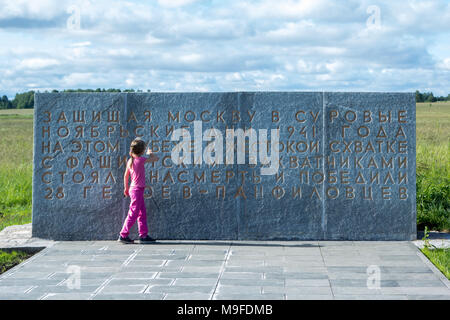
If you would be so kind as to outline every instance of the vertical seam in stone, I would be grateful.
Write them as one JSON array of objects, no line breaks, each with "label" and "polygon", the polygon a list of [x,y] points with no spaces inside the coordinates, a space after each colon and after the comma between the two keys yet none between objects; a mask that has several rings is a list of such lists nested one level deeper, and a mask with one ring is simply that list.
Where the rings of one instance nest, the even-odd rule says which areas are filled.
[{"label": "vertical seam in stone", "polygon": [[[414,152],[412,158],[409,151],[407,155],[408,163],[410,158],[414,164],[412,174],[413,179],[414,183],[414,196],[412,200],[412,209],[411,207],[413,217],[411,219],[412,223],[411,232],[412,241],[417,238],[417,199],[417,193],[416,186],[417,180],[416,176],[417,168],[417,155],[416,157],[417,151],[417,130],[416,132],[417,124],[417,108],[415,100],[415,95],[411,93],[411,103],[413,107],[412,110],[414,114],[413,121],[413,137],[412,142],[414,145]],[[405,171],[408,172],[408,170]]]},{"label": "vertical seam in stone", "polygon": [[[124,220],[127,214],[126,202],[126,198],[122,198],[122,221]],[[126,119],[127,115],[127,107],[128,93],[125,93],[124,106],[124,119]],[[123,151],[125,155],[126,153],[127,147],[126,143],[127,139],[126,137],[122,139],[124,140],[123,144],[124,146]],[[128,125],[126,129],[128,133]],[[126,167],[126,162],[125,165]]]},{"label": "vertical seam in stone", "polygon": [[[31,216],[32,220],[31,222],[32,226],[31,232],[32,236],[36,236],[36,233],[33,234],[33,230],[36,230],[35,223],[36,221],[33,216],[35,212],[36,200],[36,195],[37,185],[35,185],[36,181],[36,173],[37,169],[35,163],[37,158],[36,154],[37,154],[36,150],[37,146],[37,136],[38,120],[37,120],[39,101],[39,97],[35,92],[34,96],[35,106],[34,104],[33,119],[33,144],[32,167],[32,195],[31,199],[32,203],[31,209],[32,208]],[[34,224],[34,229],[33,227]]]},{"label": "vertical seam in stone", "polygon": [[29,287],[26,291],[25,289],[24,294],[28,294],[29,293],[34,289],[38,287],[39,286],[33,286]]},{"label": "vertical seam in stone", "polygon": [[[241,201],[240,197],[237,197],[237,211],[236,209],[237,215],[236,219],[237,227],[237,239],[240,240],[240,226],[241,206]],[[238,109],[240,113],[241,111],[241,92],[239,92],[237,93],[238,105]],[[236,177],[238,176],[239,170],[239,165],[236,160]],[[236,158],[237,156],[238,151],[236,148]],[[233,146],[234,144],[234,138],[233,140]],[[237,183],[236,187],[239,187]]]},{"label": "vertical seam in stone", "polygon": [[89,296],[88,300],[92,300],[108,285],[113,279],[113,275],[112,275],[104,281],[92,294],[91,292],[90,298]]},{"label": "vertical seam in stone", "polygon": [[323,156],[322,163],[323,168],[322,169],[324,179],[322,187],[322,225],[323,239],[327,238],[326,237],[326,227],[327,223],[326,214],[326,210],[325,189],[326,178],[325,171],[325,141],[326,137],[325,133],[326,123],[325,97],[325,91],[323,91],[322,94],[322,115],[323,119],[322,138],[322,152]]},{"label": "vertical seam in stone", "polygon": [[231,242],[228,248],[226,256],[222,264],[217,281],[213,291],[209,300],[213,300],[214,296],[215,295],[221,278],[224,272],[225,268],[230,256],[232,244]]},{"label": "vertical seam in stone", "polygon": [[121,267],[122,268],[127,266],[142,250],[142,246],[141,248],[136,249],[124,262]]},{"label": "vertical seam in stone", "polygon": [[48,297],[52,295],[48,293],[45,293],[36,300],[46,300],[47,296]]},{"label": "vertical seam in stone", "polygon": [[328,270],[328,268],[325,261],[321,248],[320,241],[318,243],[319,251],[321,255],[324,266],[326,271],[327,277],[329,283],[330,289],[333,299],[335,298],[334,291],[333,293],[333,288],[331,282]]}]

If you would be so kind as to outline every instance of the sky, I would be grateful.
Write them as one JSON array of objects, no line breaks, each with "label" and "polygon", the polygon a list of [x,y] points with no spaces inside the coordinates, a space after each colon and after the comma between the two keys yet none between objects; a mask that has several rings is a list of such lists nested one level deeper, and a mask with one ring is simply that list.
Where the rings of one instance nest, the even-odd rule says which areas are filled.
[{"label": "sky", "polygon": [[450,94],[450,0],[419,1],[291,0],[247,0],[243,1],[189,0],[120,1],[102,0],[0,0],[0,94],[13,98],[16,92],[91,88],[129,88],[162,92],[209,91],[384,91],[395,92],[432,91],[436,96]]}]

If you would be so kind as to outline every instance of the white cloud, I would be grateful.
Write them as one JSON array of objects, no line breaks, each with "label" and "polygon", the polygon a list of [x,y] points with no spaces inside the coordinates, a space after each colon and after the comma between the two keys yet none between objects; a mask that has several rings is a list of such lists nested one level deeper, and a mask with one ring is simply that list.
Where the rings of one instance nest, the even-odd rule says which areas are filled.
[{"label": "white cloud", "polygon": [[20,62],[17,67],[19,70],[28,69],[36,70],[37,69],[41,69],[57,65],[59,64],[59,61],[55,59],[35,58],[31,58],[29,59],[25,59]]},{"label": "white cloud", "polygon": [[267,18],[271,19],[276,18],[290,18],[299,19],[315,14],[322,13],[331,7],[332,2],[329,2],[321,0],[293,0],[271,1],[252,1],[246,2],[244,1],[237,6],[246,12],[248,16],[255,19],[262,18]]},{"label": "white cloud", "polygon": [[[180,56],[178,59],[181,63],[188,64],[197,64],[201,62],[203,58],[203,56],[199,54],[195,53],[190,53],[192,54],[188,54]],[[177,58],[173,57],[174,60],[177,60],[175,59]]]},{"label": "white cloud", "polygon": [[449,70],[450,72],[450,57],[448,58],[446,58],[441,61],[437,64],[437,67],[440,68],[447,70]]},{"label": "white cloud", "polygon": [[108,49],[106,54],[112,57],[113,57],[132,58],[134,56],[134,52],[131,50],[127,48],[120,48],[116,49]]},{"label": "white cloud", "polygon": [[17,0],[13,1],[7,0],[0,0],[0,19],[4,18],[23,17],[33,18],[48,19],[53,18],[54,16],[62,11],[62,5],[65,1],[47,0],[32,1],[24,0]]},{"label": "white cloud", "polygon": [[63,77],[62,82],[69,87],[76,86],[77,86],[81,83],[92,84],[94,78],[94,74],[92,73],[72,73]]},{"label": "white cloud", "polygon": [[74,47],[86,47],[91,46],[92,43],[89,41],[84,41],[86,42],[81,42],[75,43],[69,46]]},{"label": "white cloud", "polygon": [[[111,87],[126,88],[138,86],[156,91],[287,90],[329,90],[400,91],[430,88],[437,94],[446,94],[450,85],[450,60],[448,50],[450,23],[450,4],[446,0],[393,2],[386,0],[375,1],[363,0],[336,1],[278,0],[216,1],[174,0],[144,1],[76,0],[10,1],[0,0],[0,88],[9,95],[28,89],[27,84],[37,88],[84,88]],[[380,7],[381,24],[378,30],[367,29],[367,8],[374,4]],[[66,9],[73,4],[80,9],[81,29],[75,32],[67,29],[67,20],[70,16]]]},{"label": "white cloud", "polygon": [[125,82],[128,87],[131,87],[135,85],[135,83],[134,79],[128,78],[130,79],[126,79]]},{"label": "white cloud", "polygon": [[191,4],[199,0],[158,0],[159,5],[166,7],[173,8],[185,6],[189,4]]}]

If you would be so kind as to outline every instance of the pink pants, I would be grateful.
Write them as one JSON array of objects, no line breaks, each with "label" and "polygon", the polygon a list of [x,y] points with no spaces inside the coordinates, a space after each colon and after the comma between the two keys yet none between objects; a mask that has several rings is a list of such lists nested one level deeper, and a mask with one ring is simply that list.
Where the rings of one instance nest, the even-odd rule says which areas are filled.
[{"label": "pink pants", "polygon": [[145,188],[138,187],[134,187],[129,189],[129,193],[131,201],[127,217],[123,225],[123,227],[120,233],[121,237],[127,237],[129,234],[131,228],[137,219],[138,223],[139,237],[144,237],[148,235],[147,219],[145,203],[144,198],[144,192]]}]

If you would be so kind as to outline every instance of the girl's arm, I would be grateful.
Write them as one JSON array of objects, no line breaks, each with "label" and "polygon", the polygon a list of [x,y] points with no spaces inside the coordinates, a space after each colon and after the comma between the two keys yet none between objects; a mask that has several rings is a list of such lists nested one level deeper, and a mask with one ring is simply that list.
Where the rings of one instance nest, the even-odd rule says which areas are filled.
[{"label": "girl's arm", "polygon": [[145,162],[147,163],[150,162],[155,162],[159,160],[159,157],[154,154],[150,148],[148,148],[146,154],[148,157]]},{"label": "girl's arm", "polygon": [[128,184],[130,172],[129,170],[131,165],[131,159],[129,159],[127,163],[126,170],[124,176],[124,194],[127,198],[129,195],[129,188]]}]

